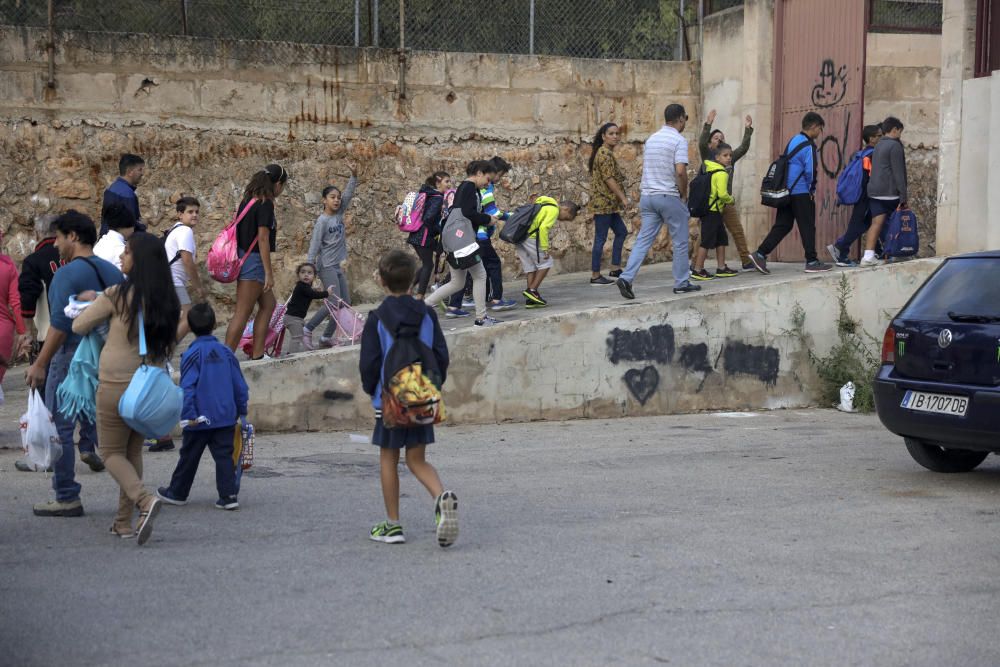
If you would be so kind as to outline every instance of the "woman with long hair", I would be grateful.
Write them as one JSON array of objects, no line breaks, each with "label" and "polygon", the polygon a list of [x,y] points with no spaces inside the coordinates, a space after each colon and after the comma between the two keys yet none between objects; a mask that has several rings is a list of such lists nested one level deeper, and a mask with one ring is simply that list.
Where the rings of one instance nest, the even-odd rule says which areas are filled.
[{"label": "woman with long hair", "polygon": [[442,214],[444,199],[444,192],[451,188],[451,177],[447,172],[439,171],[430,175],[421,187],[419,192],[425,195],[425,200],[422,215],[423,226],[408,235],[407,243],[412,245],[421,262],[421,266],[415,280],[413,293],[414,299],[423,300],[435,267],[435,254],[439,249],[439,237],[442,225]]},{"label": "woman with long hair", "polygon": [[26,331],[21,311],[18,271],[12,259],[7,254],[0,254],[0,380],[1,382],[8,367],[13,361],[16,353],[20,347],[20,340]]},{"label": "woman with long hair", "polygon": [[237,282],[236,305],[226,333],[226,345],[235,352],[255,306],[257,310],[253,335],[253,346],[251,359],[262,359],[269,322],[276,306],[274,292],[274,274],[272,266],[272,254],[276,249],[276,238],[277,226],[274,209],[274,201],[282,192],[290,174],[278,164],[269,164],[262,170],[254,174],[245,189],[242,200],[237,210],[241,212],[253,201],[252,206],[237,226],[237,244],[239,256],[244,259]]},{"label": "woman with long hair", "polygon": [[[110,329],[99,361],[97,397],[97,426],[99,446],[107,469],[120,486],[119,507],[110,532],[122,538],[136,537],[140,546],[148,540],[161,501],[142,484],[143,435],[127,425],[119,414],[118,405],[135,372],[142,364],[164,366],[173,353],[181,310],[163,243],[157,236],[144,232],[136,232],[127,241],[122,256],[123,283],[109,288],[98,296],[88,292],[77,296],[78,300],[94,301],[73,321],[73,332],[84,335],[110,318]],[[139,355],[140,315],[146,341],[147,355]],[[133,531],[132,520],[134,508],[139,510],[138,524]]]},{"label": "woman with long hair", "polygon": [[620,130],[617,124],[609,122],[601,126],[594,137],[588,168],[591,178],[591,196],[589,207],[594,216],[595,234],[592,252],[592,285],[609,285],[615,282],[601,274],[601,260],[609,230],[614,232],[612,251],[612,271],[608,274],[615,279],[621,275],[622,252],[628,229],[622,219],[620,212],[630,206],[631,202],[625,192],[625,180],[612,151],[620,141]]}]

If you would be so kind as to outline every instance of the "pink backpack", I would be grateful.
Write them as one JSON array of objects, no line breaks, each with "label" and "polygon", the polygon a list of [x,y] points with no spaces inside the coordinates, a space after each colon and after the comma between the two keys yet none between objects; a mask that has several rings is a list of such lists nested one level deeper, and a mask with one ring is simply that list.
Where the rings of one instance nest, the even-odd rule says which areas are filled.
[{"label": "pink backpack", "polygon": [[426,200],[426,193],[409,192],[405,198],[402,204],[397,207],[395,216],[397,225],[402,232],[411,233],[419,230],[423,225],[422,217]]},{"label": "pink backpack", "polygon": [[212,278],[221,283],[230,283],[236,281],[244,262],[257,244],[256,236],[242,259],[238,255],[237,227],[239,223],[246,215],[257,200],[252,198],[227,227],[222,230],[213,243],[206,257],[206,267]]}]

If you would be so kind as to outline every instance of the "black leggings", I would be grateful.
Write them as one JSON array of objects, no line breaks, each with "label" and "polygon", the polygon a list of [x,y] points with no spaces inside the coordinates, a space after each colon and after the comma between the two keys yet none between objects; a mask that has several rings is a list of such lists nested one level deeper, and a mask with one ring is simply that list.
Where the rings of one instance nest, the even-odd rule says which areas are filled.
[{"label": "black leggings", "polygon": [[416,288],[414,293],[422,296],[426,294],[429,282],[434,271],[434,250],[433,246],[423,247],[413,246],[416,253],[421,262],[421,265],[417,273],[414,284]]}]

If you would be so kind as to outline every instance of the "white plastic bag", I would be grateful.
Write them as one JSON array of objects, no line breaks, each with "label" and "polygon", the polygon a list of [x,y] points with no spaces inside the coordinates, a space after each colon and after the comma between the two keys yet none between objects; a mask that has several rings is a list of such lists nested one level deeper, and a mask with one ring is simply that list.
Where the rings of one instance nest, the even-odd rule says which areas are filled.
[{"label": "white plastic bag", "polygon": [[855,385],[849,381],[840,389],[840,402],[837,406],[837,409],[844,412],[851,413],[856,412],[856,411],[853,405],[853,401],[855,394]]},{"label": "white plastic bag", "polygon": [[53,421],[51,414],[46,407],[42,398],[36,389],[31,389],[29,395],[27,412],[22,415],[20,421],[20,429],[22,441],[22,445],[29,460],[38,469],[45,470],[51,467],[62,455],[62,448],[57,430]]}]

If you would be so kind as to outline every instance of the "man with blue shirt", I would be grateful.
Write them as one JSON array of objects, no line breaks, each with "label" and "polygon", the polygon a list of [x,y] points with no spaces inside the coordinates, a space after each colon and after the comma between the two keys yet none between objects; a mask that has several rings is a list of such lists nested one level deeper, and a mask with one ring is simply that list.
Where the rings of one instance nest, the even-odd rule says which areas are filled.
[{"label": "man with blue shirt", "polygon": [[816,210],[814,197],[817,180],[818,153],[815,141],[824,131],[825,121],[817,112],[807,112],[802,121],[802,131],[788,142],[784,154],[789,156],[786,177],[786,184],[790,193],[790,202],[777,211],[775,222],[770,232],[756,251],[749,257],[759,273],[770,274],[767,264],[767,257],[797,224],[803,245],[806,263],[804,272],[811,273],[830,271],[832,266],[819,261],[816,249]]},{"label": "man with blue shirt", "polygon": [[[93,255],[93,246],[96,240],[96,230],[93,222],[88,216],[71,209],[55,220],[56,235],[55,244],[65,264],[54,274],[48,294],[50,317],[50,328],[37,358],[25,374],[27,384],[33,388],[45,386],[45,403],[52,415],[64,453],[53,465],[53,486],[56,496],[55,500],[34,505],[34,513],[38,516],[82,516],[83,508],[80,498],[81,486],[75,480],[74,433],[77,421],[64,418],[59,411],[57,389],[66,378],[70,363],[82,337],[72,332],[72,321],[64,311],[71,297],[88,290],[101,291],[122,281],[122,273],[113,265]],[[96,424],[80,420],[81,438],[96,442]]]},{"label": "man with blue shirt", "polygon": [[[144,176],[145,163],[142,157],[129,153],[121,155],[119,163],[119,177],[104,191],[102,211],[107,210],[109,206],[117,204],[127,209],[132,215],[136,221],[135,231],[146,231],[146,225],[142,223],[138,200],[135,190],[141,182]],[[103,237],[109,229],[108,222],[102,215],[101,227],[99,237]]]},{"label": "man with blue shirt", "polygon": [[682,104],[669,104],[664,111],[665,125],[645,141],[640,200],[641,228],[624,270],[616,283],[623,297],[634,300],[633,282],[647,254],[663,225],[667,225],[673,244],[673,263],[674,294],[700,291],[701,287],[690,283],[689,239],[688,227],[690,215],[687,205],[689,148],[687,141],[681,134],[685,129],[688,116]]}]

